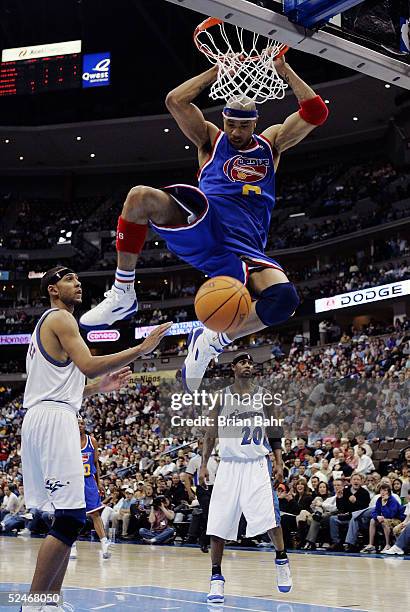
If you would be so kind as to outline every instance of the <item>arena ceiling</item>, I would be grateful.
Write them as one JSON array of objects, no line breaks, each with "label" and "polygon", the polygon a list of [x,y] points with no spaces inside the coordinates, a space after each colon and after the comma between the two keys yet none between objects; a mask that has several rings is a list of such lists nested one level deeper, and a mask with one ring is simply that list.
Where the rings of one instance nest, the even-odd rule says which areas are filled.
[{"label": "arena ceiling", "polygon": [[[67,170],[88,172],[121,169],[159,168],[166,166],[185,166],[195,162],[196,156],[195,148],[183,135],[169,114],[143,117],[38,127],[0,127],[0,166],[2,174],[41,173],[50,170],[60,171]],[[351,144],[380,138],[388,131],[391,119],[397,112],[397,99],[402,95],[401,90],[393,86],[387,89],[382,82],[363,76],[358,76],[317,87],[318,91],[329,103],[331,114],[328,122],[297,147],[298,152],[327,149],[347,143]],[[272,123],[279,123],[289,114],[298,108],[294,95],[288,94],[284,100],[265,104],[261,110],[260,130]],[[206,111],[207,118],[217,124],[221,123],[220,107]]]}]

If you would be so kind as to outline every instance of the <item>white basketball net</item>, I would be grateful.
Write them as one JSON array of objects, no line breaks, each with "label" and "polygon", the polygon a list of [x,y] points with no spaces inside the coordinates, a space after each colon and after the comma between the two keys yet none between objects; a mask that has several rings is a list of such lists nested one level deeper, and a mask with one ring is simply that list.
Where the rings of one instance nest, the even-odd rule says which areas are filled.
[{"label": "white basketball net", "polygon": [[[236,96],[245,95],[260,104],[272,99],[282,99],[288,86],[281,78],[274,67],[273,59],[288,49],[286,45],[270,39],[256,33],[245,31],[241,27],[225,24],[215,19],[210,18],[199,25],[194,34],[194,41],[199,50],[204,53],[210,62],[218,65],[219,69],[217,81],[211,87],[210,95],[212,99],[228,99]],[[211,26],[203,27],[207,22],[211,22]]]}]

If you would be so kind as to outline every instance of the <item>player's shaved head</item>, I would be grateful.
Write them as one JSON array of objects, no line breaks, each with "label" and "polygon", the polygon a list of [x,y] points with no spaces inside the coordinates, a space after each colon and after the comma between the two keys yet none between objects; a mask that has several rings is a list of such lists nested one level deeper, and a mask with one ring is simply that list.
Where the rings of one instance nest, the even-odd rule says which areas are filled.
[{"label": "player's shaved head", "polygon": [[256,110],[256,104],[254,100],[245,95],[237,96],[231,98],[227,101],[226,106],[228,108],[237,110],[254,111]]}]

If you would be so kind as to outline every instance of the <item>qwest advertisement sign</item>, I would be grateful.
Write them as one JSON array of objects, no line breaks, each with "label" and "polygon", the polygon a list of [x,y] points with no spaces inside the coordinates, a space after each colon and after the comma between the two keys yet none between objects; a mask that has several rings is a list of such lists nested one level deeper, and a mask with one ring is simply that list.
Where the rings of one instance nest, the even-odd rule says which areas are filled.
[{"label": "qwest advertisement sign", "polygon": [[[198,327],[202,327],[202,323],[199,321],[188,321],[186,322],[174,323],[171,327],[167,334],[168,335],[185,335],[189,334],[192,330]],[[135,339],[146,338],[152,330],[153,331],[158,325],[154,325],[152,326],[137,327],[135,330]]]},{"label": "qwest advertisement sign", "polygon": [[402,297],[410,294],[410,279],[407,280],[355,291],[343,294],[339,294],[334,296],[315,300],[315,312],[318,313],[326,312],[338,309],[361,305],[376,302],[383,300]]},{"label": "qwest advertisement sign", "polygon": [[83,58],[83,69],[82,82],[83,88],[87,88],[104,86],[108,86],[110,83],[110,52],[104,52],[106,53],[85,54]]},{"label": "qwest advertisement sign", "polygon": [[0,345],[25,345],[30,343],[31,338],[31,334],[17,334],[13,335],[0,335]]}]

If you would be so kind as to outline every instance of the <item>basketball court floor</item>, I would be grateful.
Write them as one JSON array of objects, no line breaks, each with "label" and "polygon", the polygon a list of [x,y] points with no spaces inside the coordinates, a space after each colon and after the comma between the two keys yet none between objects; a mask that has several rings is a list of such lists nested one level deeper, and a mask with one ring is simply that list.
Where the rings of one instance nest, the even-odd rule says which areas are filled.
[{"label": "basketball court floor", "polygon": [[[70,562],[64,585],[64,599],[74,606],[75,611],[104,610],[150,612],[170,611],[188,612],[214,610],[261,612],[329,612],[334,610],[380,612],[403,612],[410,609],[409,569],[410,558],[383,558],[379,556],[354,556],[317,553],[294,553],[290,555],[294,584],[293,591],[288,595],[278,594],[276,587],[272,552],[256,550],[227,550],[224,558],[223,569],[226,580],[226,600],[224,605],[210,605],[206,603],[210,563],[210,557],[196,548],[173,546],[148,546],[129,544],[114,544],[111,560],[102,560],[98,542],[79,542],[79,558]],[[27,591],[33,572],[38,549],[42,540],[1,537],[0,542],[0,591]],[[7,612],[20,607],[0,606],[0,612]]]}]

